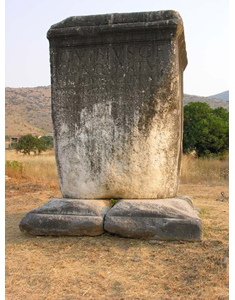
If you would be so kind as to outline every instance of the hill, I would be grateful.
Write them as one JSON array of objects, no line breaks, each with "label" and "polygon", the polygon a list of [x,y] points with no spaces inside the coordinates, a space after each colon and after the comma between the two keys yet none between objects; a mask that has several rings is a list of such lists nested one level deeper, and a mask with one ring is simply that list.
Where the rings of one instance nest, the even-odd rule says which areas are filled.
[{"label": "hill", "polygon": [[225,91],[221,93],[210,96],[207,97],[211,98],[214,98],[219,100],[228,101],[229,101],[229,90],[228,90],[226,91]]},{"label": "hill", "polygon": [[42,86],[44,87],[26,88],[5,88],[5,134],[8,135],[26,134],[29,133],[46,134],[48,132],[52,131],[51,110],[51,90],[50,86]]},{"label": "hill", "polygon": [[211,108],[223,107],[228,110],[229,110],[229,102],[228,102],[221,100],[213,98],[208,97],[204,97],[192,95],[184,94],[184,105],[188,104],[190,102],[204,102],[209,104]]},{"label": "hill", "polygon": [[[35,133],[39,135],[46,135],[52,132],[51,109],[51,86],[38,86],[40,87],[28,88],[11,88],[7,87],[5,90],[5,134],[8,135],[15,136],[19,134],[23,135],[30,133]],[[192,95],[184,94],[184,105],[190,102],[206,102],[213,108],[221,106],[229,110],[229,103],[225,101],[211,98],[207,97],[201,97]]]}]

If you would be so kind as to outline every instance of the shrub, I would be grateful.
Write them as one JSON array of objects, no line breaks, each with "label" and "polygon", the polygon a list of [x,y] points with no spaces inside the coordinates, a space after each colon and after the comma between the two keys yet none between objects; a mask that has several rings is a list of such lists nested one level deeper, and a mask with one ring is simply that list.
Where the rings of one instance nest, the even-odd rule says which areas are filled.
[{"label": "shrub", "polygon": [[22,177],[25,170],[26,170],[26,166],[22,163],[15,160],[11,161],[7,160],[5,163],[5,168],[6,174],[10,176],[11,177]]},{"label": "shrub", "polygon": [[113,206],[120,200],[118,199],[113,199],[113,198],[109,201],[111,201],[111,205]]}]

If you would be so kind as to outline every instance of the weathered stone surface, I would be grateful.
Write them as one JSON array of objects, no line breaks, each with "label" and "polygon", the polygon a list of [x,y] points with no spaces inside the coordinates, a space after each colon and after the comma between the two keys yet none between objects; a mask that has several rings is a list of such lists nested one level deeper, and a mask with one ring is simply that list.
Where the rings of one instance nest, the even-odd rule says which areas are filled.
[{"label": "weathered stone surface", "polygon": [[[183,72],[187,64],[183,25],[180,15],[174,11],[150,12],[71,17],[51,27],[47,34],[50,44],[52,102],[52,116],[54,132],[54,143],[60,188],[64,199],[53,199],[43,206],[28,213],[20,223],[20,230],[37,235],[86,235],[93,236],[102,234],[105,230],[125,237],[170,240],[200,240],[202,232],[202,224],[190,198],[182,195],[177,196],[182,148]],[[96,200],[95,199],[122,198],[111,210],[107,200]]]},{"label": "weathered stone surface", "polygon": [[181,198],[175,198],[152,200],[145,199],[141,200],[127,200],[125,199],[118,202],[107,214],[105,218],[104,229],[109,232],[117,234],[125,237],[149,239],[170,240],[177,240],[200,241],[202,234],[202,224],[201,220],[193,208],[192,201],[187,200],[191,198],[179,196]]},{"label": "weathered stone surface", "polygon": [[173,11],[152,12],[72,17],[52,26],[48,33],[50,44],[52,97],[52,115],[54,131],[55,150],[60,186],[63,197],[84,199],[98,198],[144,198],[151,199],[173,197],[177,194],[181,155],[182,139],[182,113],[183,101],[182,97],[183,73],[187,63],[182,20],[178,13]]},{"label": "weathered stone surface", "polygon": [[110,202],[106,200],[94,200],[62,199],[54,198],[44,205],[28,213],[21,221],[19,225],[21,231],[34,235],[58,235],[81,236],[85,235],[94,236],[103,234],[103,222],[105,214],[110,208]]}]

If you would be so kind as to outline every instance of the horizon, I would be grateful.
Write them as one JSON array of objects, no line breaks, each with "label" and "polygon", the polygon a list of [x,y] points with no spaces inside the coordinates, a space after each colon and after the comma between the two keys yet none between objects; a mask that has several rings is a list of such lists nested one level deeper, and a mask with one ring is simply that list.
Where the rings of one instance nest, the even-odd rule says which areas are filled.
[{"label": "horizon", "polygon": [[[51,84],[47,85],[41,85],[35,86],[19,87],[15,87],[5,86],[5,90],[7,88],[17,89],[16,88],[22,89],[26,88],[24,89],[33,88],[37,88],[44,87],[42,88],[47,87],[51,87]],[[221,92],[216,93],[212,95],[206,96],[191,94],[183,92],[183,94],[188,95],[200,97],[205,97],[205,98],[209,97],[210,98],[211,96],[215,96],[217,95],[228,91],[229,93],[229,89],[227,90],[225,90]]]}]

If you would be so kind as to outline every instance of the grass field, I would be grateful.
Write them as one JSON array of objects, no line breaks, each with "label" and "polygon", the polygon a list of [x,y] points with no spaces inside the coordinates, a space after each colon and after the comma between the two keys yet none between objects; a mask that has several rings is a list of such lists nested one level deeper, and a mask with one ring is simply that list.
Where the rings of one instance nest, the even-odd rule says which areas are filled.
[{"label": "grass field", "polygon": [[97,237],[35,237],[26,235],[20,232],[18,225],[20,221],[27,212],[46,203],[51,197],[61,197],[58,185],[55,161],[53,153],[40,156],[29,156],[17,155],[11,151],[6,151],[6,160],[19,162],[15,169],[10,166],[6,167],[6,251],[6,299],[69,299],[201,299],[228,299],[229,287],[228,283],[229,233],[228,229],[229,211],[229,200],[222,197],[221,192],[228,196],[229,191],[228,182],[228,161],[206,160],[200,160],[187,156],[183,157],[180,189],[179,193],[189,196],[194,201],[194,205],[200,208],[203,225],[203,238],[201,242],[159,242],[153,245],[147,241],[122,238],[108,234]]}]

